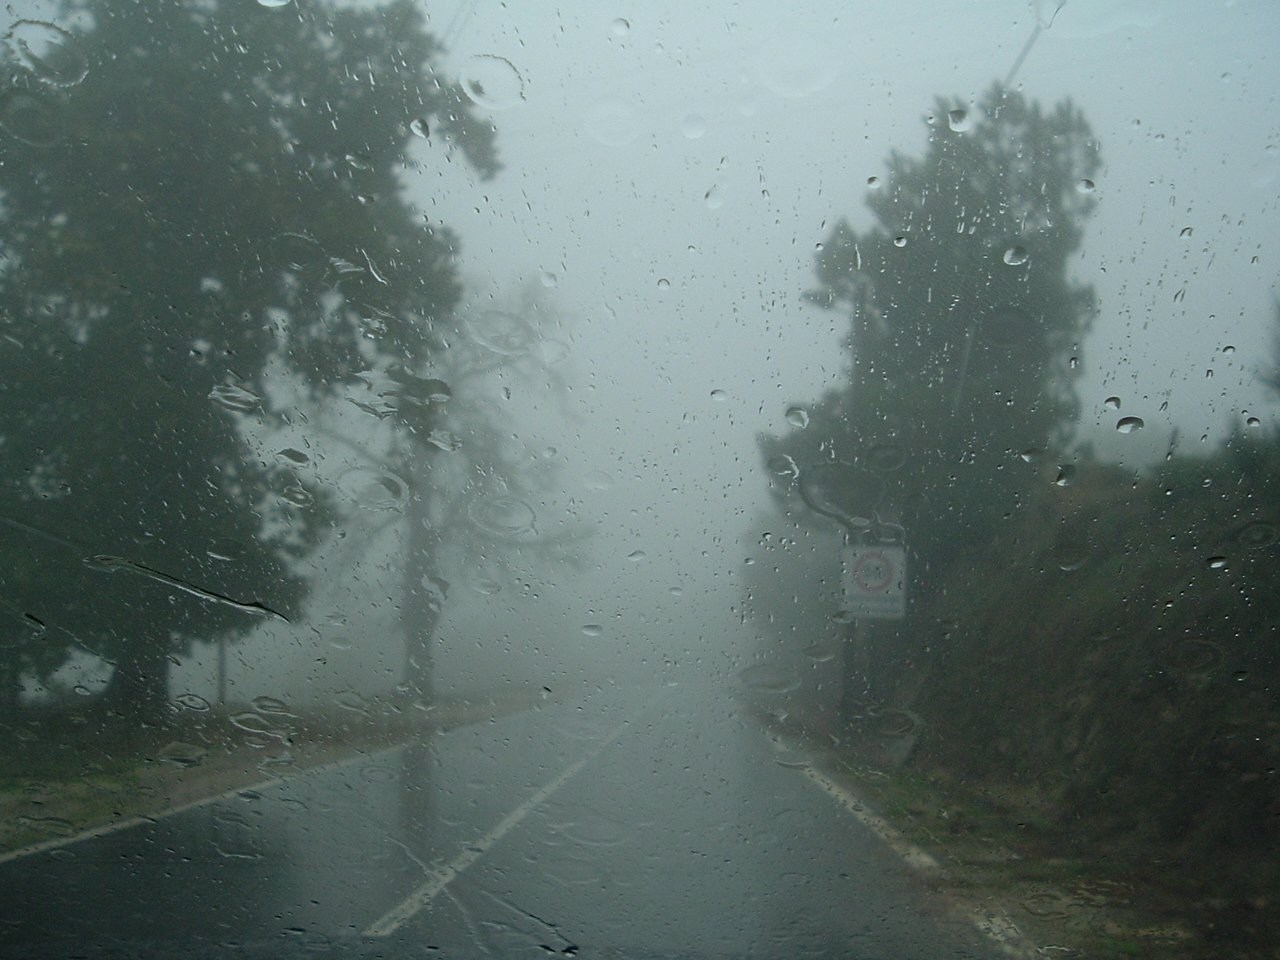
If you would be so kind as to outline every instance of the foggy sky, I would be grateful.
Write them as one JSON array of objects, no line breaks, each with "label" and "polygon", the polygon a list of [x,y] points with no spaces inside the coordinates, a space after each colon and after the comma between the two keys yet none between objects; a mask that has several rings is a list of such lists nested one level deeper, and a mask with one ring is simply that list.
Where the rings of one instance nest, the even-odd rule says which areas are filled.
[{"label": "foggy sky", "polygon": [[[974,99],[1009,70],[1038,21],[1047,25],[1055,3],[895,0],[891,2],[519,3],[461,0],[430,6],[430,24],[450,45],[446,68],[482,81],[481,109],[496,125],[503,173],[484,184],[437,139],[419,143],[405,189],[432,222],[444,222],[461,235],[460,268],[476,309],[530,276],[543,278],[570,345],[571,417],[544,397],[516,392],[512,432],[531,449],[555,448],[562,487],[536,508],[550,514],[569,508],[599,528],[587,574],[559,574],[537,602],[493,601],[462,591],[443,630],[442,665],[472,678],[552,676],[568,662],[584,675],[700,658],[728,666],[751,654],[751,631],[738,618],[745,539],[768,497],[753,438],[759,431],[784,431],[786,408],[841,383],[849,361],[838,349],[846,318],[804,305],[816,245],[840,216],[867,227],[866,183],[893,149],[918,157],[926,145],[924,117],[938,94]],[[1069,0],[1039,35],[1015,83],[1047,107],[1069,95],[1081,108],[1102,144],[1097,199],[1074,274],[1099,294],[1094,333],[1080,348],[1081,439],[1137,468],[1162,455],[1176,426],[1183,450],[1210,449],[1248,415],[1270,427],[1277,411],[1254,378],[1269,360],[1280,181],[1279,64],[1280,9],[1270,0]],[[344,654],[355,667],[397,662],[392,639]],[[279,661],[278,643],[268,657],[242,647],[243,676],[273,684],[262,663]],[[379,594],[376,573],[348,576],[349,595]],[[1124,437],[1113,430],[1118,415],[1143,416],[1146,429]],[[368,600],[380,620],[395,630],[391,607]],[[295,660],[313,664],[314,652],[299,645]],[[588,622],[604,626],[599,637],[581,634]],[[1102,403],[1119,396],[1119,413]]]}]

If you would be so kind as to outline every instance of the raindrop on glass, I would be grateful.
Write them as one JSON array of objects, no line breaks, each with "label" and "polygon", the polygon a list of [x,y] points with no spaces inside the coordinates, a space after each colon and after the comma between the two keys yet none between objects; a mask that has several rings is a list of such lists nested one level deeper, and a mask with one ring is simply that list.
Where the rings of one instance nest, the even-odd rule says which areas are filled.
[{"label": "raindrop on glass", "polygon": [[713,401],[722,402],[728,399],[728,395],[726,391],[722,389],[713,389],[710,393],[710,397]]},{"label": "raindrop on glass", "polygon": [[1085,194],[1092,193],[1095,189],[1095,183],[1091,179],[1085,178],[1078,181],[1076,187],[1078,193]]},{"label": "raindrop on glass", "polygon": [[616,37],[624,37],[629,33],[631,25],[628,20],[621,18],[617,18],[612,23],[610,27],[611,34]]},{"label": "raindrop on glass", "polygon": [[704,136],[706,132],[706,121],[700,114],[690,114],[684,117],[681,126],[682,135],[687,139],[692,140],[697,140]]},{"label": "raindrop on glass", "polygon": [[15,89],[9,89],[0,94],[0,128],[14,138],[30,145],[40,147],[50,146],[58,142],[64,134],[60,108],[57,102],[38,92]]},{"label": "raindrop on glass", "polygon": [[646,559],[647,555],[644,550],[635,550],[627,555],[627,560],[634,562],[640,562]]},{"label": "raindrop on glass", "polygon": [[907,245],[907,237],[903,235],[898,235],[892,241],[895,247],[902,248]]},{"label": "raindrop on glass", "polygon": [[1020,266],[1026,264],[1029,259],[1028,251],[1020,245],[1016,245],[1007,249],[1004,253],[1002,258],[1004,263],[1011,266]]},{"label": "raindrop on glass", "polygon": [[1228,564],[1226,556],[1212,556],[1206,560],[1208,568],[1215,570],[1221,570],[1226,568]]},{"label": "raindrop on glass", "polygon": [[777,694],[789,692],[799,687],[799,679],[790,672],[768,664],[758,664],[746,668],[739,672],[739,678],[744,685],[760,692]]},{"label": "raindrop on glass", "polygon": [[1124,434],[1131,434],[1141,429],[1146,425],[1142,418],[1134,416],[1122,417],[1117,423],[1116,428],[1117,432]]},{"label": "raindrop on glass", "polygon": [[1235,540],[1248,548],[1254,549],[1270,545],[1277,539],[1277,527],[1272,523],[1265,521],[1253,521],[1240,528],[1236,533]]},{"label": "raindrop on glass", "polygon": [[19,20],[13,24],[3,38],[18,62],[25,66],[37,80],[53,86],[73,86],[84,80],[88,73],[88,64],[73,34],[51,23],[37,20]]},{"label": "raindrop on glass", "polygon": [[799,468],[791,456],[783,454],[772,457],[768,460],[766,465],[769,472],[777,476],[793,478],[799,475]]},{"label": "raindrop on glass", "polygon": [[1104,401],[1104,405],[1107,409],[1118,410],[1121,405],[1121,399],[1117,396],[1109,396]]},{"label": "raindrop on glass", "polygon": [[405,481],[391,472],[357,466],[348,470],[339,477],[337,483],[339,489],[349,498],[365,509],[398,511],[403,509],[408,498],[408,487]]},{"label": "raindrop on glass", "polygon": [[461,84],[466,95],[479,106],[491,110],[501,110],[511,108],[524,100],[524,79],[514,65],[508,59],[496,55],[483,54],[470,57],[464,64],[460,73]]},{"label": "raindrop on glass", "polygon": [[602,625],[593,623],[582,625],[582,633],[589,637],[599,637],[604,633],[604,629]]},{"label": "raindrop on glass", "polygon": [[802,429],[807,427],[810,421],[810,417],[808,411],[802,407],[794,406],[786,410],[785,416],[786,422],[790,425]]},{"label": "raindrop on glass", "polygon": [[415,118],[409,125],[410,132],[415,136],[424,139],[429,138],[429,125],[427,120],[423,118]]},{"label": "raindrop on glass", "polygon": [[209,397],[215,403],[229,410],[240,413],[251,413],[259,409],[261,402],[259,397],[244,387],[231,383],[226,383],[215,386],[210,392]]},{"label": "raindrop on glass", "polygon": [[951,130],[957,132],[964,132],[971,128],[971,121],[966,110],[962,109],[954,109],[948,112],[948,123]]},{"label": "raindrop on glass", "polygon": [[1059,465],[1058,471],[1053,482],[1056,486],[1065,487],[1069,486],[1074,482],[1075,466],[1069,465]]}]

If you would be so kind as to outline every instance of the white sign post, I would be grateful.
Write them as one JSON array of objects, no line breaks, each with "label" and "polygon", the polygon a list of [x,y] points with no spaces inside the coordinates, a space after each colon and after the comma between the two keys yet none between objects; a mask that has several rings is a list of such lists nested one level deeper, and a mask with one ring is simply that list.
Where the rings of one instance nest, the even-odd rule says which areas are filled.
[{"label": "white sign post", "polygon": [[845,614],[854,619],[902,619],[906,612],[906,551],[904,545],[891,543],[880,545],[847,545],[843,552],[843,589]]}]

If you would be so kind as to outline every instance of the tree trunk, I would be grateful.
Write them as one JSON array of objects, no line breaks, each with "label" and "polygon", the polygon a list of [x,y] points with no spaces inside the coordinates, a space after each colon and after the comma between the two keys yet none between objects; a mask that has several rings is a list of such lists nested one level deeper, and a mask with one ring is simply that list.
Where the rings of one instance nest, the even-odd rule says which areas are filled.
[{"label": "tree trunk", "polygon": [[115,668],[103,696],[103,702],[109,712],[122,722],[127,732],[132,733],[138,729],[164,726],[169,718],[168,697],[170,662],[167,644],[149,639],[134,639],[116,658]]}]

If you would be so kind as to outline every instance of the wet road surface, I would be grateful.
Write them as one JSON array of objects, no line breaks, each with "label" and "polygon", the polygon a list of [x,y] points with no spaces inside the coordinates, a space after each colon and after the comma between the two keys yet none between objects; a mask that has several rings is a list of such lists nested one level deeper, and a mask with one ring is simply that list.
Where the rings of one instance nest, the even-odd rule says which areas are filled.
[{"label": "wet road surface", "polygon": [[246,955],[247,945],[265,945],[266,955],[492,957],[839,957],[896,960],[998,956],[997,950],[968,923],[949,917],[899,856],[778,751],[727,690],[714,686],[601,691],[578,703],[562,703],[433,736],[430,741],[368,755],[149,823],[0,864],[0,945],[7,955],[71,957],[95,945],[116,945],[123,955],[191,956],[192,944],[209,944],[209,955]]}]

